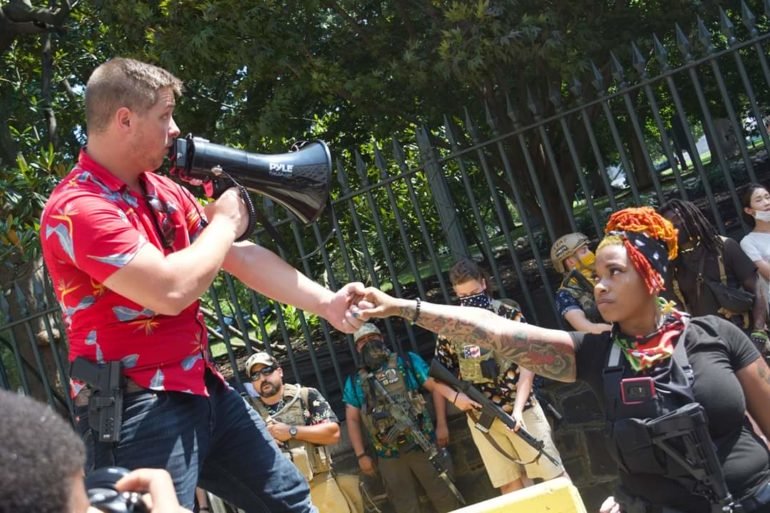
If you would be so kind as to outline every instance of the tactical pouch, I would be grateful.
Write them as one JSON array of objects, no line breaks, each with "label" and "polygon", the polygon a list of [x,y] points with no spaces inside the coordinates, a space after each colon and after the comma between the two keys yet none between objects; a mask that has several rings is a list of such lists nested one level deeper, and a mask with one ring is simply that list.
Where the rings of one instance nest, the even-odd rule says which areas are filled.
[{"label": "tactical pouch", "polygon": [[304,445],[289,448],[289,456],[291,460],[308,482],[312,481],[314,474],[310,458]]},{"label": "tactical pouch", "polygon": [[500,370],[499,366],[496,360],[491,358],[484,361],[480,363],[482,377],[492,380],[496,379],[499,374]]},{"label": "tactical pouch", "polygon": [[466,357],[462,354],[458,355],[460,374],[463,380],[473,383],[483,383],[492,381],[499,375],[499,367],[493,356],[493,352],[488,351],[476,357]]},{"label": "tactical pouch", "polygon": [[331,460],[326,447],[322,446],[311,446],[312,454],[312,458],[311,462],[312,470],[315,475],[318,475],[331,470]]},{"label": "tactical pouch", "polygon": [[612,426],[611,447],[611,454],[622,469],[631,474],[641,473],[646,474],[664,474],[666,469],[666,455],[654,445],[645,419],[626,418],[616,420]]}]

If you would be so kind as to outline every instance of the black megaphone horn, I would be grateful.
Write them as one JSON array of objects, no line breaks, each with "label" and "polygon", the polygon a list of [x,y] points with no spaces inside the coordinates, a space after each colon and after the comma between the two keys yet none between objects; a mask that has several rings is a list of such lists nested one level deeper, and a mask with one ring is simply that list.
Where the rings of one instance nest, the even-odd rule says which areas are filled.
[{"label": "black megaphone horn", "polygon": [[212,143],[205,139],[189,135],[176,139],[170,151],[170,159],[172,163],[171,174],[191,183],[203,186],[207,196],[216,198],[231,186],[238,184],[255,193],[266,196],[286,208],[305,224],[314,222],[324,209],[328,200],[330,187],[332,164],[330,151],[325,142],[318,140],[296,145],[296,150],[281,154],[264,154],[252,153]]}]

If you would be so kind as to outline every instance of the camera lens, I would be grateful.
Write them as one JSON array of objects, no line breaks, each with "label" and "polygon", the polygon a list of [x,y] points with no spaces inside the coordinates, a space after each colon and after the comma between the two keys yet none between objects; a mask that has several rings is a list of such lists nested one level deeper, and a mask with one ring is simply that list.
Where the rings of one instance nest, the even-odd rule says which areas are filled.
[{"label": "camera lens", "polygon": [[132,492],[118,492],[115,488],[115,483],[121,478],[129,473],[128,469],[117,467],[103,467],[88,474],[85,479],[88,498],[92,507],[106,513],[150,513],[140,494]]}]

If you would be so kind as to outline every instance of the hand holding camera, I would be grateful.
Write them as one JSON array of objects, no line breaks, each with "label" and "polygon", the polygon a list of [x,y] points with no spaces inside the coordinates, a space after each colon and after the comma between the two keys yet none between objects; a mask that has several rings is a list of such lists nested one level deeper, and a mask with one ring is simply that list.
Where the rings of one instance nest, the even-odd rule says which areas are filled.
[{"label": "hand holding camera", "polygon": [[105,467],[90,473],[86,478],[86,487],[91,508],[106,513],[190,513],[190,511],[180,506],[176,494],[172,480],[168,472],[162,469],[140,469],[133,471],[117,467]]}]

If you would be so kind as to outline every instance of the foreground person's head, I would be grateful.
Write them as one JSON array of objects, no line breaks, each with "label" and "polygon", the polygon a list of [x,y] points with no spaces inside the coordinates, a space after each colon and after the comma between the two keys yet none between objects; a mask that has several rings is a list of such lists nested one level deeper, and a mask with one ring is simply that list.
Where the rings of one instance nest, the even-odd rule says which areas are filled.
[{"label": "foreground person's head", "polygon": [[30,398],[0,389],[0,410],[2,414],[0,421],[0,511],[50,513],[85,513],[89,508],[83,478],[83,469],[85,461],[85,451],[83,443],[67,422],[57,413],[45,405]]}]

